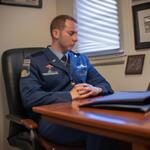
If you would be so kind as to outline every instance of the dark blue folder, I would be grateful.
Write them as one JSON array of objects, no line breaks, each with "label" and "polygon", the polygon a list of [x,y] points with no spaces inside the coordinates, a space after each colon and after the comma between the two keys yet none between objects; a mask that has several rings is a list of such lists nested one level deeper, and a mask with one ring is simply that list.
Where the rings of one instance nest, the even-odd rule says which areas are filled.
[{"label": "dark blue folder", "polygon": [[108,109],[126,110],[129,111],[147,112],[150,110],[150,91],[141,91],[135,92],[131,91],[133,92],[116,92],[110,95],[109,95],[102,97],[92,99],[92,101],[85,104],[81,104],[80,107],[94,107]]}]

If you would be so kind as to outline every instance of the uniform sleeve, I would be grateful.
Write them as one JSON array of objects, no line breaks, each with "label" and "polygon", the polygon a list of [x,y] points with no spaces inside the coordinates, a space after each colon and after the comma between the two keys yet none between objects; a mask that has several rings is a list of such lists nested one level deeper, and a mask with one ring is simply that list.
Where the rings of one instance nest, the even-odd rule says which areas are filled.
[{"label": "uniform sleeve", "polygon": [[20,92],[22,99],[24,107],[30,109],[34,106],[40,105],[44,105],[53,103],[66,102],[71,101],[71,96],[69,92],[70,91],[63,91],[51,92],[45,91],[42,87],[42,82],[40,78],[40,74],[38,73],[39,71],[37,67],[31,62],[30,66],[28,65],[25,69],[24,66],[21,73],[20,84]]},{"label": "uniform sleeve", "polygon": [[113,93],[113,91],[110,84],[106,81],[106,80],[93,66],[89,61],[87,57],[88,68],[87,79],[87,83],[88,83],[94,86],[99,87],[103,89],[103,94],[105,95]]}]

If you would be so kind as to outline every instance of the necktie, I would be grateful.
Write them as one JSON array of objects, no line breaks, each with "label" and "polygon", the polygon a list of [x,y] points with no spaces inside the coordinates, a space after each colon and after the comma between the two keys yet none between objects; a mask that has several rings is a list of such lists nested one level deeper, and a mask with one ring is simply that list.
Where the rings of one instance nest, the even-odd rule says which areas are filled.
[{"label": "necktie", "polygon": [[67,57],[65,54],[61,59],[64,64],[68,69],[70,61],[69,59],[69,55],[67,59]]},{"label": "necktie", "polygon": [[67,58],[65,54],[61,59],[63,62],[64,63],[66,64],[67,62]]}]

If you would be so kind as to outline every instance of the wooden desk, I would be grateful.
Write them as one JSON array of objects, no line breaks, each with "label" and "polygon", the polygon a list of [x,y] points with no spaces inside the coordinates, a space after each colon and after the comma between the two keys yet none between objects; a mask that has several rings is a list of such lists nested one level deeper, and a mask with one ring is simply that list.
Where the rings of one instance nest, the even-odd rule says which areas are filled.
[{"label": "wooden desk", "polygon": [[72,103],[62,103],[58,104],[54,104],[42,106],[39,106],[33,107],[33,111],[42,114],[42,118],[43,117],[52,122],[60,124],[69,127],[92,133],[109,137],[129,142],[133,143],[132,144],[132,149],[135,150],[150,150],[150,113],[145,114],[141,113],[127,112],[121,111],[107,110],[88,108],[79,108],[77,107],[73,108],[71,104]]}]

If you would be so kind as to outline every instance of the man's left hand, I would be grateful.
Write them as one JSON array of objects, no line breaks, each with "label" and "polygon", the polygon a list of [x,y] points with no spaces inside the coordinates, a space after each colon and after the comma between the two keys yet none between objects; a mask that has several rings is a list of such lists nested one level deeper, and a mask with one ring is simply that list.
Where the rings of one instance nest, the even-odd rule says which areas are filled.
[{"label": "man's left hand", "polygon": [[96,87],[86,83],[83,83],[75,85],[76,89],[77,87],[78,94],[83,95],[87,97],[93,96],[97,96],[99,94],[103,92],[102,88]]}]

